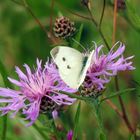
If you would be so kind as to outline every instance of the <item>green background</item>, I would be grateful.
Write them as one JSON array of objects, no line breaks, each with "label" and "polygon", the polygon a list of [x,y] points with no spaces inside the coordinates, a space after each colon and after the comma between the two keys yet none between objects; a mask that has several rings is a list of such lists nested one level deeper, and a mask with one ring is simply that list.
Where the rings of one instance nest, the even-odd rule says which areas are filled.
[{"label": "green background", "polygon": [[[35,66],[36,58],[42,59],[44,63],[50,55],[50,51],[55,45],[67,44],[62,40],[55,44],[51,42],[46,36],[44,32],[35,21],[28,11],[23,7],[15,3],[10,0],[0,0],[0,59],[3,63],[7,71],[9,76],[13,78],[17,78],[15,71],[15,65],[20,67],[24,71],[22,65],[25,63],[29,64],[31,67]],[[117,15],[117,22],[116,41],[122,41],[126,46],[125,56],[135,55],[133,61],[133,65],[137,68],[131,72],[125,72],[119,73],[119,81],[120,89],[124,89],[130,87],[134,87],[138,90],[129,94],[122,95],[126,109],[128,115],[131,122],[137,126],[140,125],[140,97],[135,93],[139,93],[140,89],[138,85],[134,81],[140,82],[140,22],[134,24],[133,15],[129,15],[127,10],[125,9],[119,11]],[[81,4],[80,0],[56,0],[52,11],[51,4],[51,0],[27,0],[28,4],[32,11],[49,32],[50,28],[50,15],[52,15],[53,23],[60,14],[69,18],[76,23],[75,25],[78,31],[81,24],[83,24],[83,29],[80,43],[85,47],[92,47],[92,41],[96,41],[98,45],[104,44],[102,39],[99,34],[96,28],[91,21],[81,18],[70,13],[69,10],[84,16],[89,16],[87,9]],[[103,120],[105,128],[109,140],[129,139],[130,135],[124,123],[120,117],[104,102],[102,105],[102,112]],[[98,126],[95,117],[92,112],[90,108],[82,101],[81,111],[78,129],[78,138],[81,140],[94,140],[98,139]],[[18,115],[13,119],[8,117],[8,121],[7,140],[24,140],[26,137],[26,140],[44,140],[34,127],[30,127],[28,128],[24,126],[24,122]],[[110,46],[112,45],[113,16],[113,1],[107,0],[106,3],[106,7],[102,25],[102,31]],[[71,107],[67,111],[65,115],[65,123],[67,123],[67,130],[74,128],[74,122],[73,124],[74,116],[76,111],[77,103]],[[99,21],[102,9],[103,0],[91,0],[92,12],[96,20]],[[130,2],[132,7],[134,7],[136,13],[140,16],[140,7],[139,9],[140,1],[138,0],[134,0]],[[108,85],[105,93],[107,96],[111,92],[115,91],[113,78]],[[0,86],[3,87],[5,86],[2,78],[0,74]],[[1,134],[2,126],[3,116],[0,119],[0,136]],[[120,108],[117,98],[111,100]],[[45,130],[41,129],[43,127],[37,120],[37,123],[40,127],[40,130],[46,133]],[[69,118],[71,118],[71,122],[70,124]],[[107,52],[106,48],[103,49]],[[16,0],[20,2],[20,0]]]}]

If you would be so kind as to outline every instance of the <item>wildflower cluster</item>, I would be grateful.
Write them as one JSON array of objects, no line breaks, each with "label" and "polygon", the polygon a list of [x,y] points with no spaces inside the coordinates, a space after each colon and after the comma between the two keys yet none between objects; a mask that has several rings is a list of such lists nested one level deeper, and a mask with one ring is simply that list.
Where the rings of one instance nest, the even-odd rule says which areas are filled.
[{"label": "wildflower cluster", "polygon": [[[11,111],[13,112],[12,116],[15,116],[17,112],[21,111],[26,117],[26,120],[29,120],[30,122],[28,126],[32,125],[38,117],[40,113],[46,113],[51,112],[55,118],[59,108],[63,105],[71,105],[77,100],[63,94],[59,91],[74,93],[78,90],[76,90],[68,87],[61,79],[59,75],[58,70],[56,66],[53,61],[47,61],[43,68],[42,65],[42,61],[37,59],[37,66],[32,72],[30,67],[26,63],[24,66],[26,70],[26,74],[21,71],[18,66],[16,68],[16,72],[19,78],[19,81],[8,77],[9,81],[19,87],[19,90],[15,90],[7,88],[0,88],[0,103],[4,105],[0,107],[1,114],[4,115]],[[120,44],[119,48],[114,52],[115,44],[107,55],[103,53],[103,46],[96,47],[93,54],[91,63],[89,67],[84,81],[81,86],[82,88],[81,92],[82,96],[94,96],[98,93],[99,94],[105,89],[105,85],[110,81],[111,77],[116,76],[119,71],[132,70],[134,69],[130,60],[134,57],[133,56],[124,58],[123,54],[125,50],[125,45],[121,43]]]}]

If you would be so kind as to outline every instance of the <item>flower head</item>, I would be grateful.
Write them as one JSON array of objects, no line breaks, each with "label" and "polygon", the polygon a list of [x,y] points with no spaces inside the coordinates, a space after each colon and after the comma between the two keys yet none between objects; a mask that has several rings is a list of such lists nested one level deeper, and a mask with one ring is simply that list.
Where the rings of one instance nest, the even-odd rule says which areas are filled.
[{"label": "flower head", "polygon": [[[94,89],[97,91],[95,92],[99,92],[105,88],[105,86],[104,85],[110,81],[111,77],[117,75],[118,72],[120,71],[131,70],[136,69],[132,66],[132,62],[129,60],[133,58],[133,56],[132,56],[125,58],[124,58],[123,54],[125,50],[125,45],[119,42],[118,42],[112,47],[112,48],[108,54],[106,55],[104,54],[102,50],[103,46],[96,47],[93,55],[91,64],[88,70],[85,80],[83,84],[85,86],[83,87],[88,89],[88,88],[93,90]],[[114,49],[118,43],[120,43],[120,45],[116,51],[114,51]]]},{"label": "flower head", "polygon": [[19,68],[20,67],[16,67],[16,73],[18,74],[19,80],[18,82],[17,80],[10,78],[8,78],[11,82],[19,87],[19,90],[14,90],[6,88],[0,88],[0,103],[6,103],[7,105],[3,107],[0,107],[0,111],[2,111],[2,116],[10,111],[14,111],[13,115],[14,115],[20,110],[22,110],[22,112],[26,117],[27,120],[30,120],[30,123],[27,125],[32,125],[35,121],[39,115],[40,110],[42,109],[41,106],[43,103],[45,99],[47,103],[46,106],[47,110],[48,110],[47,106],[53,106],[51,109],[52,112],[55,111],[55,108],[58,104],[58,106],[65,105],[70,105],[76,100],[71,98],[70,98],[66,95],[59,93],[59,91],[63,91],[72,93],[75,92],[74,90],[69,88],[60,78],[56,67],[53,63],[48,61],[44,67],[43,69],[41,65],[43,63],[37,59],[37,68],[32,72],[29,66],[26,63],[24,66],[26,70],[26,74],[23,73]]},{"label": "flower head", "polygon": [[71,129],[67,134],[67,140],[72,140],[73,136],[73,131]]},{"label": "flower head", "polygon": [[65,38],[63,39],[71,37],[74,33],[76,29],[74,23],[75,22],[72,22],[69,18],[62,16],[60,17],[58,17],[55,22],[54,27],[54,32],[55,36],[61,38]]}]

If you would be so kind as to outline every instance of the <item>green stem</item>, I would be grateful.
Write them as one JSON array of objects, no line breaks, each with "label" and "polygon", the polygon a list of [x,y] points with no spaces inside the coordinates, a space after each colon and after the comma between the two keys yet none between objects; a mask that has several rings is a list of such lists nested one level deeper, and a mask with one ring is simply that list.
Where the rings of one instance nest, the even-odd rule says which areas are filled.
[{"label": "green stem", "polygon": [[48,140],[49,139],[42,131],[35,123],[33,126],[39,133],[44,139],[44,140]]},{"label": "green stem", "polygon": [[[120,95],[119,94],[118,98],[121,108],[123,115],[124,116],[122,116],[125,123],[130,132],[133,134],[135,133],[135,131],[130,122],[127,115],[123,101]],[[118,76],[116,76],[115,79],[115,83],[116,91],[117,91],[121,90],[119,89]]]},{"label": "green stem", "polygon": [[100,137],[102,135],[104,138],[105,140],[107,138],[104,130],[103,122],[101,113],[100,108],[100,104],[99,106],[98,100],[94,100],[93,102],[90,102],[90,104],[94,112],[94,114],[97,120],[99,126],[100,132]]},{"label": "green stem", "polygon": [[120,90],[116,92],[115,91],[115,95],[114,93],[109,94],[111,95],[100,100],[100,104],[101,103],[106,100],[111,99],[117,96],[121,96],[121,95],[126,93],[127,92],[133,91],[137,89],[134,88],[128,88],[130,89],[121,90],[120,92]]},{"label": "green stem", "polygon": [[99,30],[98,30],[106,46],[109,52],[110,50],[110,48],[108,43],[107,40],[106,40],[104,35],[100,27]]},{"label": "green stem", "polygon": [[103,7],[100,20],[99,24],[99,28],[101,28],[101,26],[104,14],[105,9],[105,5],[106,1],[104,0],[103,1]]},{"label": "green stem", "polygon": [[6,140],[6,136],[7,128],[7,116],[6,114],[3,118],[3,124],[2,137],[1,136],[2,140]]},{"label": "green stem", "polygon": [[21,6],[23,6],[34,19],[35,21],[44,32],[45,34],[52,43],[56,43],[56,41],[53,35],[49,32],[48,31],[45,27],[36,16],[32,11],[29,6],[27,2],[25,1],[27,0],[22,0],[22,3],[15,0],[10,0],[13,2]]},{"label": "green stem", "polygon": [[[106,40],[104,35],[103,34],[102,29],[101,31],[101,26],[99,25],[101,25],[104,13],[104,10],[103,11],[100,19],[100,23],[99,21],[100,24],[98,24],[94,18],[90,9],[87,7],[89,13],[91,18],[92,23],[94,24],[100,34],[100,35],[104,42],[108,50],[110,50],[110,48],[108,42]],[[102,8],[104,9],[106,8]],[[104,4],[104,6],[105,6],[105,5]]]},{"label": "green stem", "polygon": [[[1,61],[0,62],[0,72],[3,78],[4,83],[6,87],[12,88],[12,86],[10,82],[9,82],[7,78],[8,76],[7,72],[5,68],[5,67]],[[3,124],[2,137],[1,135],[2,140],[6,140],[7,124],[7,115],[6,115],[4,116],[3,117]]]},{"label": "green stem", "polygon": [[87,9],[91,18],[92,21],[95,26],[98,27],[98,24],[94,18],[91,11],[87,5]]},{"label": "green stem", "polygon": [[91,101],[92,99],[88,97],[82,97],[73,93],[72,95],[72,93],[68,93],[63,91],[60,91],[60,93],[67,95],[72,98],[74,98],[86,101]]},{"label": "green stem", "polygon": [[35,20],[36,22],[40,27],[46,34],[47,37],[48,35],[48,33],[45,27],[44,28],[44,24],[43,26],[42,24],[32,11],[28,5],[26,1],[27,0],[22,0],[23,2],[23,4],[26,9],[31,15]]},{"label": "green stem", "polygon": [[[124,104],[121,96],[118,96],[118,99],[122,110],[123,116],[122,116],[126,125],[127,126],[129,131],[133,134],[135,133],[135,131],[132,126],[128,118]],[[116,35],[117,23],[117,3],[118,5],[117,0],[114,0],[114,6],[113,21],[113,29],[112,40],[112,44],[114,44],[116,39]],[[119,89],[118,76],[115,76],[115,85],[116,91],[117,91],[121,90]]]}]

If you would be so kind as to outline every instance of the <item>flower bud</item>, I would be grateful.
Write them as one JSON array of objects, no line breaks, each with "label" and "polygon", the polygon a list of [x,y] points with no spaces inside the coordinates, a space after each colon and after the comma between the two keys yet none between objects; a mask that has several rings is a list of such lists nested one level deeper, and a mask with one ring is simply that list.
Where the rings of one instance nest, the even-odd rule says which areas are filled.
[{"label": "flower bud", "polygon": [[66,17],[62,17],[64,16],[57,18],[54,25],[54,33],[56,37],[64,38],[68,38],[68,37],[72,36],[76,29],[74,26],[74,22],[71,22],[70,19],[69,19]]},{"label": "flower bud", "polygon": [[118,10],[124,10],[126,7],[125,0],[117,0],[117,6]]}]

